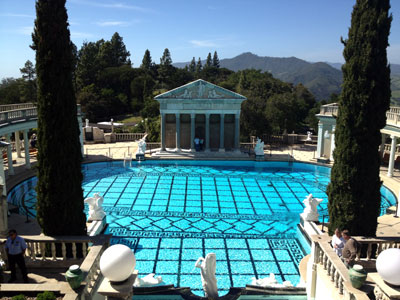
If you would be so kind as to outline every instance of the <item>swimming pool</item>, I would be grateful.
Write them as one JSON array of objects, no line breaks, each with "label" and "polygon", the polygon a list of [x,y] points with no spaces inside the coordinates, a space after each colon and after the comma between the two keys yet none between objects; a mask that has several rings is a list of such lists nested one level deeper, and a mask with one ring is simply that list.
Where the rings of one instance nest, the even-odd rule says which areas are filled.
[{"label": "swimming pool", "polygon": [[[303,200],[310,192],[315,197],[325,199],[319,208],[321,216],[327,213],[327,197],[325,190],[329,180],[330,168],[301,163],[232,161],[147,161],[135,164],[130,168],[124,168],[122,162],[112,162],[83,165],[84,179],[83,186],[85,198],[98,191],[104,198],[104,207],[109,225],[107,231],[113,234],[112,244],[123,243],[134,249],[137,262],[137,268],[142,276],[151,273],[162,276],[165,283],[191,287],[194,293],[202,295],[200,271],[194,268],[195,261],[211,252],[217,253],[217,278],[220,295],[227,293],[231,286],[244,286],[250,282],[252,277],[263,278],[274,272],[278,281],[290,280],[294,285],[299,282],[298,263],[310,249],[297,229],[300,214],[303,210]],[[8,201],[18,205],[23,200],[30,213],[34,215],[36,177],[20,184],[9,193]],[[386,188],[382,188],[382,209],[395,203],[395,197]]]}]

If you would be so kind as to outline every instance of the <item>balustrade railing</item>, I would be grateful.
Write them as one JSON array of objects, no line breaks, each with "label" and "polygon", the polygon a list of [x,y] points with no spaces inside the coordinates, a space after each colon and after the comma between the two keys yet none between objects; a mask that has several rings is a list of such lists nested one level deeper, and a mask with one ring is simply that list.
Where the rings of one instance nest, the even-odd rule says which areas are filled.
[{"label": "balustrade railing", "polygon": [[116,140],[117,142],[130,141],[136,141],[141,139],[147,135],[146,133],[116,133]]},{"label": "balustrade railing", "polygon": [[0,112],[15,110],[23,109],[34,108],[36,107],[35,104],[31,103],[23,103],[21,104],[14,104],[4,105],[0,105]]},{"label": "balustrade railing", "polygon": [[[311,236],[312,241],[315,246],[313,256],[315,265],[320,266],[316,271],[318,274],[318,269],[322,270],[330,279],[333,285],[337,290],[339,295],[345,294],[350,295],[350,299],[362,300],[369,299],[366,294],[359,290],[352,287],[350,281],[347,268],[331,246],[331,237],[318,235]],[[361,245],[356,258],[356,263],[375,269],[375,258],[384,250],[390,248],[400,248],[400,237],[371,238],[360,236],[352,237],[357,240]]]}]

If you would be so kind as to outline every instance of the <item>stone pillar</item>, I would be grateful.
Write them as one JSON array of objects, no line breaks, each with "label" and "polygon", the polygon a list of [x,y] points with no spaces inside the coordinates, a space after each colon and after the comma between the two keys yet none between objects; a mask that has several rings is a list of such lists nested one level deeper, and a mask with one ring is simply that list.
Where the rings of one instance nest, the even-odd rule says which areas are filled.
[{"label": "stone pillar", "polygon": [[25,167],[28,169],[32,168],[31,167],[30,162],[29,147],[28,130],[24,130],[23,133],[24,142],[25,160]]},{"label": "stone pillar", "polygon": [[322,122],[320,121],[319,120],[318,127],[318,134],[317,151],[317,158],[318,158],[322,157],[324,145],[324,132],[323,127],[324,127]]},{"label": "stone pillar", "polygon": [[15,145],[17,156],[18,158],[22,158],[21,151],[21,142],[19,136],[19,131],[16,131],[15,134]]},{"label": "stone pillar", "polygon": [[191,142],[191,152],[195,152],[195,147],[194,143],[195,135],[195,118],[196,114],[195,113],[191,113],[191,136],[190,134]]},{"label": "stone pillar", "polygon": [[396,142],[397,139],[396,136],[391,135],[392,143],[391,141],[391,146],[389,162],[388,171],[387,175],[388,177],[392,177],[393,176],[394,164],[395,160]]},{"label": "stone pillar", "polygon": [[10,143],[9,144],[7,148],[8,167],[8,175],[14,175],[13,163],[12,152],[12,147],[11,143],[10,136],[9,134],[5,134],[6,142]]},{"label": "stone pillar", "polygon": [[78,124],[79,128],[80,136],[79,135],[80,140],[81,152],[83,158],[84,156],[84,150],[83,133],[83,128],[82,117],[80,116],[78,116]]},{"label": "stone pillar", "polygon": [[335,131],[336,125],[332,125],[331,142],[330,156],[330,160],[332,161],[334,160],[333,156],[333,152],[335,148]]},{"label": "stone pillar", "polygon": [[238,114],[235,114],[235,134],[234,145],[234,149],[236,152],[240,151],[240,113],[236,113]]},{"label": "stone pillar", "polygon": [[210,125],[209,127],[210,121],[209,123],[210,119],[210,115],[211,114],[207,113],[205,115],[206,120],[205,121],[206,125],[205,123],[205,151],[209,151],[210,150],[209,145],[209,137],[210,133],[209,131]]},{"label": "stone pillar", "polygon": [[384,154],[385,147],[385,143],[387,136],[387,134],[382,133],[381,136],[381,143],[379,151],[380,151],[380,157],[383,158]]},{"label": "stone pillar", "polygon": [[166,134],[165,135],[166,128],[165,130],[166,122],[166,118],[165,113],[162,112],[161,115],[161,147],[160,151],[164,151],[166,150],[165,146],[165,142]]},{"label": "stone pillar", "polygon": [[181,151],[180,136],[180,114],[178,113],[175,114],[176,118],[176,151],[179,152]]},{"label": "stone pillar", "polygon": [[224,118],[225,114],[220,114],[220,143],[219,152],[225,152],[224,143]]}]

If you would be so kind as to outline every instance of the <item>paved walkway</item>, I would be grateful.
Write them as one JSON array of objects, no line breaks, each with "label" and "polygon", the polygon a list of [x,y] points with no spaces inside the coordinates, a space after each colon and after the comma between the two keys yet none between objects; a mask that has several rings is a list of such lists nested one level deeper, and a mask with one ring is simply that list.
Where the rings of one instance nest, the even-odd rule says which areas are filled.
[{"label": "paved walkway", "polygon": [[[120,142],[112,144],[90,144],[84,146],[85,154],[84,162],[91,162],[108,160],[113,159],[120,160],[130,154],[133,156],[137,148],[137,142]],[[284,161],[289,160],[305,162],[317,163],[316,157],[316,146],[308,145],[296,145],[292,147],[273,148],[265,151],[265,158],[267,161],[272,160],[277,160]],[[31,235],[40,234],[40,228],[35,220],[29,220],[29,223],[26,223],[26,217],[15,214],[11,214],[9,218],[9,228],[16,228],[21,235]],[[378,236],[396,236],[400,235],[400,218],[396,218],[393,213],[378,218],[379,223],[377,233]],[[15,171],[15,176],[10,176],[7,180],[7,186],[8,190],[23,180],[35,175],[33,170],[26,170],[24,164],[24,158],[17,158],[14,152],[13,157],[17,162],[14,167]],[[400,185],[400,171],[396,169],[392,178],[387,177],[387,167],[381,166],[381,177],[385,186],[392,190],[395,195],[399,195]],[[150,154],[146,154],[146,159],[151,159]],[[33,169],[36,164],[35,160],[32,160]],[[248,160],[254,160],[254,157],[249,157]]]}]

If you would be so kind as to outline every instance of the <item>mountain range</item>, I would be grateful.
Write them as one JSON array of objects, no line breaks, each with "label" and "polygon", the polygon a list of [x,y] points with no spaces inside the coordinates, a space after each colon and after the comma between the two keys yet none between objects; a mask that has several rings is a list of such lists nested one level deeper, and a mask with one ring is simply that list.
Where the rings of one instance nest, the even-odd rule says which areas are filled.
[{"label": "mountain range", "polygon": [[[286,82],[297,84],[301,83],[305,86],[313,93],[317,100],[328,99],[332,93],[340,94],[342,79],[341,64],[339,63],[317,62],[313,63],[294,57],[263,57],[247,52],[233,58],[225,59],[220,59],[220,66],[231,70],[236,71],[247,69],[257,69],[271,73],[274,77]],[[392,78],[400,75],[400,65],[391,64]],[[188,61],[183,63],[175,63],[174,66],[182,68],[189,64]],[[202,61],[203,65],[206,61]]]}]

